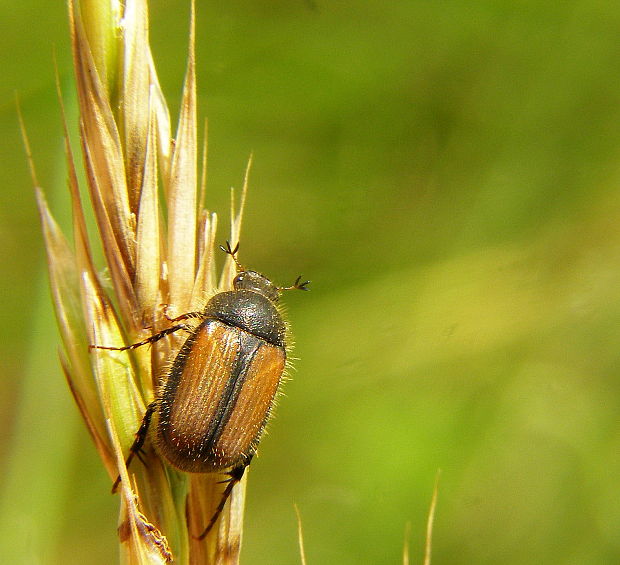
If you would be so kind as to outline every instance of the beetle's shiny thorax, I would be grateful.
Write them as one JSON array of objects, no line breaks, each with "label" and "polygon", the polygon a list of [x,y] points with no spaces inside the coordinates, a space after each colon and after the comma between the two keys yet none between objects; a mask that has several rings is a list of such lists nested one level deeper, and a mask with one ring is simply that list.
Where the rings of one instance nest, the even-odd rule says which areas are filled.
[{"label": "beetle's shiny thorax", "polygon": [[211,298],[204,311],[205,318],[215,318],[231,326],[242,329],[274,345],[285,347],[286,327],[279,312],[273,301],[256,291],[241,289],[217,294]]}]

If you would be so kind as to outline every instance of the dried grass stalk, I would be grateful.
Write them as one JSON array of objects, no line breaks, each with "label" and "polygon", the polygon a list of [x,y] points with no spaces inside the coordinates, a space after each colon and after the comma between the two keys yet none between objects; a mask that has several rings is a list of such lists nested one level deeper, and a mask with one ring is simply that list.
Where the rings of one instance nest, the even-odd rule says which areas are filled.
[{"label": "dried grass stalk", "polygon": [[[40,190],[38,198],[47,252],[52,291],[64,348],[61,363],[73,395],[111,480],[121,473],[119,532],[122,563],[141,564],[174,563],[211,564],[238,563],[242,532],[245,479],[236,486],[217,527],[201,542],[193,538],[209,520],[222,492],[221,476],[188,476],[165,466],[152,449],[144,453],[145,465],[133,464],[130,474],[123,463],[147,405],[153,400],[158,382],[180,342],[175,337],[129,352],[89,349],[89,344],[116,346],[136,342],[165,327],[164,304],[177,313],[198,310],[213,293],[228,286],[235,269],[229,259],[221,276],[216,276],[213,253],[217,218],[198,202],[198,146],[194,41],[194,7],[192,3],[187,66],[176,138],[173,143],[169,112],[156,75],[148,37],[147,0],[68,0],[68,7],[79,108],[80,147],[89,198],[97,226],[97,237],[89,238],[75,160],[65,119],[66,158],[73,213],[73,246],[69,245],[52,216]],[[233,210],[230,241],[238,241],[247,174],[239,212]],[[109,278],[102,278],[92,249],[100,250]]]}]

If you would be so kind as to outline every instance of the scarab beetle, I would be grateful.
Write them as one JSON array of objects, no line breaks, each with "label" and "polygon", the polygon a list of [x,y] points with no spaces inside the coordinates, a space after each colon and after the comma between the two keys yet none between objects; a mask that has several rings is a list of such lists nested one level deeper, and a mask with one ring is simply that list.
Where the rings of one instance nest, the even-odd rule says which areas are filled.
[{"label": "scarab beetle", "polygon": [[[178,323],[140,342],[123,347],[92,346],[99,349],[126,350],[155,342],[176,331],[187,330],[189,335],[177,354],[154,401],[148,406],[126,462],[128,467],[135,454],[139,453],[149,433],[159,455],[173,467],[189,473],[225,472],[230,478],[215,513],[198,538],[203,539],[215,524],[234,486],[241,478],[256,451],[263,431],[268,420],[285,370],[287,357],[286,327],[277,305],[280,292],[291,289],[308,290],[309,281],[301,282],[301,276],[290,287],[277,287],[265,276],[255,271],[243,269],[236,259],[238,244],[233,250],[228,242],[221,249],[232,257],[237,267],[232,290],[215,294],[201,311],[187,313],[175,318],[174,323],[193,318],[200,320],[195,327]],[[113,485],[114,492],[120,481],[120,476]]]}]

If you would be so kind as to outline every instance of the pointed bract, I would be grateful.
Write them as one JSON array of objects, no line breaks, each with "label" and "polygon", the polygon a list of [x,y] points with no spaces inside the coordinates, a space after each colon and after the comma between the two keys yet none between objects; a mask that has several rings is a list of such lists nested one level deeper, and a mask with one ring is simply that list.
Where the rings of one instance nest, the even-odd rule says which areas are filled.
[{"label": "pointed bract", "polygon": [[194,49],[194,12],[192,7],[188,60],[182,99],[180,116],[171,164],[167,195],[168,209],[168,253],[169,283],[171,304],[180,311],[188,311],[190,307],[191,292],[194,284],[196,256],[196,242],[197,138],[196,97]]}]

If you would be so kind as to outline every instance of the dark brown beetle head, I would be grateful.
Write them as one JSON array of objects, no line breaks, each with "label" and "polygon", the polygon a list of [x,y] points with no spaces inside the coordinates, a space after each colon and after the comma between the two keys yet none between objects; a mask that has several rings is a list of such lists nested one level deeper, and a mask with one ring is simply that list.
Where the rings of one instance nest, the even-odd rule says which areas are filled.
[{"label": "dark brown beetle head", "polygon": [[239,247],[239,243],[233,249],[227,240],[226,247],[220,245],[220,249],[232,257],[237,269],[237,274],[233,280],[233,287],[235,291],[240,290],[247,290],[258,293],[274,303],[278,302],[280,292],[287,290],[301,290],[305,291],[309,290],[307,287],[310,281],[301,281],[300,275],[292,285],[287,287],[279,287],[275,285],[265,276],[255,271],[249,270],[245,270],[239,262],[236,257]]},{"label": "dark brown beetle head", "polygon": [[247,270],[249,271],[240,271],[233,280],[233,288],[236,290],[248,290],[259,293],[267,298],[274,303],[278,301],[280,289],[276,286],[265,276],[255,271]]}]

